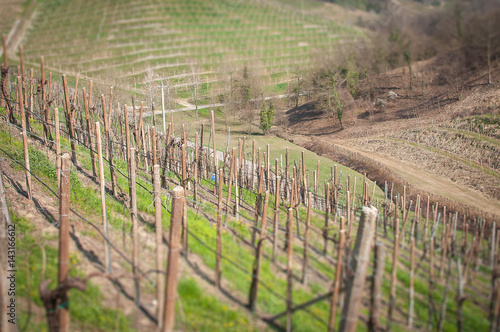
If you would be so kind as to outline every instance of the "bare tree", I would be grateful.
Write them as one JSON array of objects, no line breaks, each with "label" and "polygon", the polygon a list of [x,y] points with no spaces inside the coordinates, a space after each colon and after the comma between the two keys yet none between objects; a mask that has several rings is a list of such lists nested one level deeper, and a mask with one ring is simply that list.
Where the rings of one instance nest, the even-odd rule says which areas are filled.
[{"label": "bare tree", "polygon": [[500,52],[500,11],[497,10],[484,14],[475,15],[467,21],[463,40],[467,63],[471,68],[479,67],[483,67],[485,62],[488,72],[488,84],[492,83],[491,71],[492,72],[491,60],[494,56],[498,56]]}]

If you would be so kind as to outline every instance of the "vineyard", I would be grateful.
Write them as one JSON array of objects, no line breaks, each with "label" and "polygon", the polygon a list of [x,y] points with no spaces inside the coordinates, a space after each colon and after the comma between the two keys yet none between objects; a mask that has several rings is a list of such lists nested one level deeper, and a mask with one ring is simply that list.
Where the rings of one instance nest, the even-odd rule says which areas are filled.
[{"label": "vineyard", "polygon": [[[133,95],[130,106],[117,104],[116,96],[127,92],[100,86],[101,94],[95,92],[93,82],[46,75],[44,67],[40,68],[41,77],[25,74],[24,63],[16,76],[13,71],[2,70],[3,89],[0,146],[2,172],[16,205],[9,201],[8,217],[3,206],[3,216],[18,227],[19,256],[27,264],[18,273],[26,288],[20,291],[27,309],[19,317],[19,325],[33,329],[66,330],[120,330],[153,328],[195,330],[259,330],[272,329],[292,331],[381,330],[496,331],[500,313],[500,285],[498,281],[498,250],[500,242],[495,221],[489,216],[454,212],[448,207],[430,203],[429,196],[407,193],[406,187],[370,182],[366,176],[293,146],[279,150],[262,140],[216,133],[216,112],[199,114],[205,119],[190,133],[171,111],[166,129],[144,116],[144,103]],[[96,315],[86,316],[81,304],[99,297],[93,280],[110,280],[104,289],[116,293],[117,309],[105,309],[101,300]],[[49,235],[37,234],[29,219],[20,218],[17,203],[36,207],[47,218],[39,224],[58,228]],[[495,153],[478,158],[482,171],[497,169]],[[31,318],[34,305],[45,310],[47,323]],[[465,155],[458,157],[472,160],[475,145],[458,145]],[[418,135],[406,134],[396,139],[423,145]],[[439,140],[429,148],[444,149]],[[193,276],[205,281],[201,290]],[[134,306],[138,311],[126,313],[126,306]],[[81,265],[89,266],[85,272],[78,269]],[[452,141],[453,136],[440,135]]]},{"label": "vineyard", "polygon": [[[194,85],[207,98],[215,94],[224,75],[248,65],[272,85],[285,82],[297,71],[309,67],[314,54],[333,51],[336,45],[361,36],[360,30],[356,27],[326,19],[271,2],[263,1],[203,1],[196,0],[179,2],[145,1],[96,2],[80,1],[41,1],[25,47],[26,62],[35,65],[43,54],[48,68],[61,72],[78,73],[83,77],[106,80],[111,85],[139,89],[148,83],[147,73],[152,70],[158,75],[153,80],[168,82],[174,92],[184,98],[193,96]],[[322,6],[320,2],[306,2],[306,9]],[[57,39],[58,48],[51,47]]]}]

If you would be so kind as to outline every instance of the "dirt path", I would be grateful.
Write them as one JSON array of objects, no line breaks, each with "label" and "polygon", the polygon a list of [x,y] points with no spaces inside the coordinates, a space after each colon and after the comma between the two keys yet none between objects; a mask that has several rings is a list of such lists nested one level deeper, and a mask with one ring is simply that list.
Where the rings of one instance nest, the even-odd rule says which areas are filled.
[{"label": "dirt path", "polygon": [[416,187],[433,194],[442,196],[458,202],[462,204],[477,208],[491,214],[499,214],[500,210],[500,202],[486,197],[480,193],[469,189],[455,183],[450,180],[436,176],[436,175],[403,162],[389,157],[366,151],[350,146],[344,143],[335,142],[336,145],[353,152],[358,153],[380,163]]}]

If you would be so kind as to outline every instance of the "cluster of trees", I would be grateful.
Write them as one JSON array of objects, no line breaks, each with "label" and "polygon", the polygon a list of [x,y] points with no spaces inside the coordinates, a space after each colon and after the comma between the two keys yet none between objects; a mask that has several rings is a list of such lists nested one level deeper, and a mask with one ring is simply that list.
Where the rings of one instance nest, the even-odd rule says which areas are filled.
[{"label": "cluster of trees", "polygon": [[[297,107],[303,95],[312,102],[315,108],[328,114],[339,124],[341,129],[346,128],[346,118],[356,106],[355,100],[358,96],[360,81],[369,81],[375,75],[396,68],[407,67],[409,91],[413,88],[413,66],[414,62],[437,56],[442,58],[439,75],[445,84],[450,84],[456,90],[458,98],[468,73],[477,69],[488,68],[488,84],[493,83],[492,67],[497,64],[500,53],[500,3],[496,0],[421,0],[424,4],[437,5],[429,7],[420,14],[408,11],[395,1],[375,0],[334,0],[333,2],[375,10],[380,13],[375,25],[371,22],[358,21],[358,24],[366,28],[367,37],[354,43],[345,45],[334,54],[318,53],[318,59],[313,60],[317,67],[302,73],[294,72],[287,83],[288,105]],[[258,122],[260,129],[267,134],[274,122],[274,105],[266,105],[265,99],[273,94],[265,88],[265,73],[252,69],[260,66],[246,65],[240,68],[226,68],[221,71],[219,79],[222,84],[213,102],[225,104],[226,124],[230,115],[242,123],[247,123],[250,131],[252,124]],[[145,84],[150,96],[150,107],[154,107],[153,92],[156,88]],[[373,103],[377,100],[372,88],[368,96],[369,101]],[[195,103],[197,104],[196,87],[195,83]],[[155,81],[147,78],[146,82]]]},{"label": "cluster of trees", "polygon": [[[382,12],[378,24],[372,33],[367,31],[369,38],[353,45],[347,45],[330,58],[322,57],[318,65],[309,76],[309,87],[316,108],[336,117],[343,130],[345,126],[343,119],[350,109],[355,107],[354,99],[357,95],[360,79],[370,83],[370,77],[396,68],[407,67],[409,91],[413,89],[413,62],[436,57],[439,68],[438,76],[444,79],[444,84],[449,84],[459,99],[467,78],[477,70],[487,69],[487,84],[493,83],[492,70],[493,66],[498,66],[498,58],[500,54],[500,3],[496,0],[440,0],[423,2],[440,6],[429,8],[421,14],[410,13],[403,8],[390,8],[392,2],[375,2]],[[372,103],[376,101],[372,88],[368,97]],[[365,28],[370,28],[369,22],[360,22]]]}]

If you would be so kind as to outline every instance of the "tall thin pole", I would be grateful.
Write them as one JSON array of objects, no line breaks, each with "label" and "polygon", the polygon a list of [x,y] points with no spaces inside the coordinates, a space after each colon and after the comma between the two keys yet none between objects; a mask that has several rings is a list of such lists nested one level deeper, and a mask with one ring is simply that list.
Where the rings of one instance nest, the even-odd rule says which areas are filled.
[{"label": "tall thin pole", "polygon": [[353,267],[354,274],[346,286],[346,303],[344,304],[342,316],[339,329],[341,331],[351,332],[355,331],[359,319],[358,318],[366,275],[367,268],[370,257],[371,245],[373,237],[378,210],[372,206],[364,206],[362,209],[355,245],[352,256],[354,258]]},{"label": "tall thin pole", "polygon": [[287,225],[288,223],[287,246],[287,296],[286,307],[287,311],[286,320],[286,331],[291,332],[292,328],[292,311],[293,299],[292,301],[293,293],[292,291],[293,287],[292,283],[293,279],[293,233],[292,229],[293,225],[293,209],[291,206],[288,210]]},{"label": "tall thin pole", "polygon": [[162,80],[161,85],[161,92],[162,108],[162,112],[163,128],[163,132],[165,133],[167,129],[166,128],[166,123],[165,110],[165,106],[164,89],[164,84]]},{"label": "tall thin pole", "polygon": [[[153,166],[154,182],[154,191],[155,218],[156,252],[156,271],[162,271],[162,211],[160,185],[160,166],[156,164]],[[162,318],[163,307],[162,303],[164,294],[162,281],[162,273],[157,272],[157,301],[158,305],[157,309],[158,321],[158,326],[161,327],[162,325]]]},{"label": "tall thin pole", "polygon": [[108,273],[111,273],[111,267],[109,242],[109,234],[107,213],[106,202],[106,191],[104,173],[104,168],[102,152],[102,143],[100,127],[100,123],[96,121],[96,134],[97,148],[99,164],[99,174],[100,186],[101,198],[102,216],[103,224],[105,229],[106,237],[106,260],[105,258]]},{"label": "tall thin pole", "polygon": [[[345,241],[346,235],[345,237],[346,231],[343,229],[341,229],[339,235],[339,243],[337,259],[334,284],[331,305],[329,324],[328,331],[333,332],[334,331],[336,316],[336,311],[341,281],[342,269],[343,249]],[[343,216],[342,218],[341,224],[343,224]]]},{"label": "tall thin pole", "polygon": [[56,170],[57,182],[59,186],[60,180],[60,169],[61,165],[60,163],[61,157],[60,136],[60,130],[59,113],[58,108],[55,108],[54,111],[55,134],[55,138],[56,158]]},{"label": "tall thin pole", "polygon": [[[67,280],[69,276],[69,224],[70,202],[70,171],[71,159],[69,154],[65,153],[61,158],[61,180],[59,190],[59,251],[58,280],[60,284]],[[68,296],[68,292],[66,292],[63,297],[59,312],[59,331],[66,332],[69,330],[69,317]]]},{"label": "tall thin pole", "polygon": [[24,158],[25,166],[25,174],[26,178],[27,190],[28,199],[32,200],[32,188],[30,168],[29,157],[29,153],[28,149],[26,116],[25,115],[25,106],[23,100],[23,88],[22,79],[20,75],[17,78],[18,87],[19,103],[21,119],[22,130],[23,142]]},{"label": "tall thin pole", "polygon": [[131,214],[132,222],[133,242],[132,261],[134,278],[135,290],[135,300],[137,305],[141,304],[140,303],[140,289],[138,275],[138,220],[136,188],[136,174],[135,153],[135,149],[131,147],[130,152],[130,180]]},{"label": "tall thin pole", "polygon": [[164,323],[162,331],[165,332],[171,332],[174,330],[175,318],[175,303],[177,296],[178,261],[179,260],[180,242],[180,234],[185,196],[183,187],[177,185],[172,192],[172,200],[171,217],[169,239],[169,247],[167,265],[167,271],[165,289],[163,320]]}]

